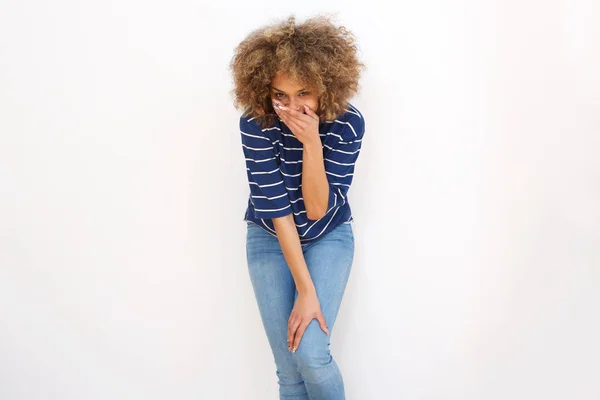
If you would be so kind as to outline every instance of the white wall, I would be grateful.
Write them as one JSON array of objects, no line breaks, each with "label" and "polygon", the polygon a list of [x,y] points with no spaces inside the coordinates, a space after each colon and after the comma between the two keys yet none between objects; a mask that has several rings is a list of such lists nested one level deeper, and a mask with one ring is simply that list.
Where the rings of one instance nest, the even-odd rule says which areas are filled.
[{"label": "white wall", "polygon": [[596,1],[403,1],[383,7],[383,2],[305,1],[292,5],[262,1],[232,3],[115,1],[93,2],[63,0],[2,3],[0,27],[0,399],[277,399],[275,369],[246,271],[243,218],[248,191],[237,125],[239,114],[231,105],[228,64],[235,46],[251,29],[294,13],[301,19],[321,11],[333,13],[356,34],[367,66],[360,94],[354,101],[366,118],[366,137],[350,196],[355,218],[356,259],[332,340],[332,352],[343,370],[348,399],[475,400],[600,399],[600,293],[600,37],[600,7]]}]

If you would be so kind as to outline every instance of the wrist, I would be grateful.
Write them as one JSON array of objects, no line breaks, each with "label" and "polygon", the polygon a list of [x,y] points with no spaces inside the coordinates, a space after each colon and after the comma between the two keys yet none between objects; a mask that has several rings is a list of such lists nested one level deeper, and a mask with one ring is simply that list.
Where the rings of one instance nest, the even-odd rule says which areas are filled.
[{"label": "wrist", "polygon": [[320,137],[317,132],[317,134],[313,136],[312,136],[310,140],[308,140],[303,143],[303,147],[308,151],[318,150],[321,151],[322,149],[322,143]]},{"label": "wrist", "polygon": [[297,285],[297,289],[299,294],[308,295],[312,294],[316,294],[316,288],[315,288],[313,283],[312,282],[305,284]]}]

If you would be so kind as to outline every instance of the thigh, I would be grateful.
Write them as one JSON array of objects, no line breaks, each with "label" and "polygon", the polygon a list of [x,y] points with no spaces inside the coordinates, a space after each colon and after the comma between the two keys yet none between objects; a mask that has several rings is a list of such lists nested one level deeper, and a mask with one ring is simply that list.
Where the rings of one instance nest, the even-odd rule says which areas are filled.
[{"label": "thigh", "polygon": [[253,223],[248,223],[246,239],[246,249],[249,274],[264,327],[270,344],[277,360],[279,351],[287,351],[287,323],[295,301],[295,284],[277,238]]},{"label": "thigh", "polygon": [[[331,335],[350,274],[354,256],[354,236],[350,224],[342,224],[305,249],[304,255],[328,328]],[[301,341],[311,341],[316,338],[322,341],[326,335],[320,328],[317,321],[312,320]]]}]

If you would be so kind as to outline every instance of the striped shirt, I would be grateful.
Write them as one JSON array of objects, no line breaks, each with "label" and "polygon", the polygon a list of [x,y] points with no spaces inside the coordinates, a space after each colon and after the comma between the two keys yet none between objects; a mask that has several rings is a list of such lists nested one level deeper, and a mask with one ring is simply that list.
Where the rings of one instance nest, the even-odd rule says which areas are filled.
[{"label": "striped shirt", "polygon": [[353,179],[354,169],[361,147],[365,124],[363,117],[357,108],[350,103],[347,110],[334,121],[324,121],[319,123],[319,133],[322,144],[325,171],[329,184],[328,206],[326,214],[318,220],[308,220],[302,194],[302,173],[303,145],[278,117],[272,127],[263,129],[253,118],[240,117],[240,125],[242,148],[244,153],[250,192],[244,220],[253,222],[275,237],[276,233],[271,219],[292,213],[302,246],[322,237],[342,223],[351,223],[353,219],[347,194]]}]

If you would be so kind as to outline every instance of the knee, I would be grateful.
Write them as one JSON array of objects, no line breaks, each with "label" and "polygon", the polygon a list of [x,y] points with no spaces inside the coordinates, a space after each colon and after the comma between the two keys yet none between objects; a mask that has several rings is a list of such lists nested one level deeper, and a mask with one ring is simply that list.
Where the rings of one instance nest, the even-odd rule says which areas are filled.
[{"label": "knee", "polygon": [[302,382],[303,380],[297,369],[293,364],[288,367],[280,368],[280,367],[276,369],[276,374],[278,381],[280,385],[294,385]]},{"label": "knee", "polygon": [[328,348],[318,348],[311,346],[304,346],[300,345],[294,354],[299,372],[305,381],[314,383],[319,381],[325,377],[324,372],[329,368],[329,364],[333,361]]},{"label": "knee", "polygon": [[[327,375],[324,372],[328,370],[332,362],[332,358],[329,347],[329,338],[320,328],[316,323],[316,329],[307,329],[296,351],[293,355],[298,369],[306,382],[318,382]],[[314,319],[309,326],[313,325]]]},{"label": "knee", "polygon": [[297,363],[293,356],[293,352],[291,354],[287,348],[285,349],[286,355],[282,352],[278,353],[275,358],[276,370],[276,374],[279,379],[279,383],[294,383],[301,382],[302,378],[299,372],[297,367]]},{"label": "knee", "polygon": [[290,368],[280,369],[278,368],[276,372],[278,379],[280,398],[292,399],[307,399],[307,393],[303,378],[296,369],[295,365],[291,365]]}]

